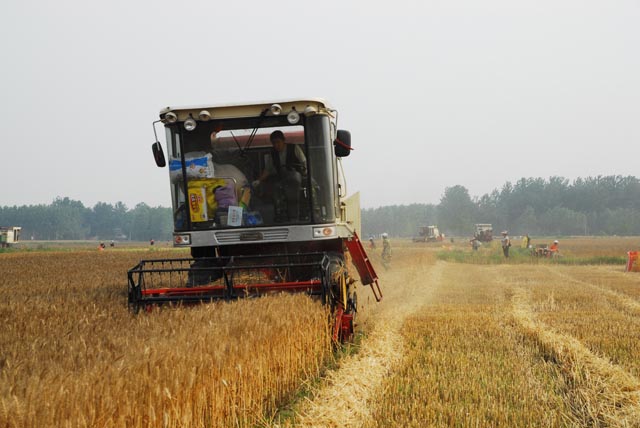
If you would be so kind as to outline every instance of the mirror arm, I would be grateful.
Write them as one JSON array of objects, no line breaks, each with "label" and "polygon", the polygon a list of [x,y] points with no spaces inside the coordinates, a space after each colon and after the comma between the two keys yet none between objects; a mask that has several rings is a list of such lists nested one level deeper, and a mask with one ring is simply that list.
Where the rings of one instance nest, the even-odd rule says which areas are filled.
[{"label": "mirror arm", "polygon": [[158,139],[155,125],[157,124],[155,123],[161,122],[161,120],[157,120],[152,123],[152,125],[153,129],[155,138],[155,142],[159,142]]}]

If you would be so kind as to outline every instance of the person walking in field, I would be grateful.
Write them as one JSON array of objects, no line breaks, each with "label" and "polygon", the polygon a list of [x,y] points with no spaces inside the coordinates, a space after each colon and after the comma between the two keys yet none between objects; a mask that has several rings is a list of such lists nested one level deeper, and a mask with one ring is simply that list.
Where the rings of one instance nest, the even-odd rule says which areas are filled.
[{"label": "person walking in field", "polygon": [[528,234],[525,234],[522,239],[522,248],[524,249],[528,249],[530,246],[530,238]]},{"label": "person walking in field", "polygon": [[475,237],[470,240],[471,246],[473,251],[478,251],[479,247],[481,244],[479,240]]},{"label": "person walking in field", "polygon": [[382,245],[383,245],[381,257],[382,257],[382,263],[386,270],[390,267],[391,255],[391,248],[387,233],[383,233],[382,236]]},{"label": "person walking in field", "polygon": [[505,258],[509,258],[509,249],[511,246],[510,237],[509,239],[508,232],[504,231],[500,234],[502,234],[501,245],[502,245],[503,253]]}]

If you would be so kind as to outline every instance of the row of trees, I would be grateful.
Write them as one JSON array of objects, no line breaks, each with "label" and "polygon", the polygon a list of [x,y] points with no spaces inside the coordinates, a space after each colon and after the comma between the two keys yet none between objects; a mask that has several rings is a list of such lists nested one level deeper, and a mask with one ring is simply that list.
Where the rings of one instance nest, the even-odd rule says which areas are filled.
[{"label": "row of trees", "polygon": [[632,176],[600,176],[576,179],[572,182],[563,177],[539,178],[522,178],[514,184],[508,182],[500,189],[476,198],[471,197],[467,189],[459,185],[446,188],[439,204],[416,204],[405,206],[392,206],[362,210],[363,232],[364,236],[386,232],[398,236],[412,236],[420,225],[436,224],[447,234],[469,236],[473,234],[475,223],[491,223],[496,231],[507,230],[516,235],[528,233],[538,235],[640,235],[640,180]]},{"label": "row of trees", "polygon": [[57,198],[49,205],[32,205],[26,206],[0,207],[0,225],[7,226],[22,226],[22,240],[33,238],[40,240],[79,240],[88,239],[145,240],[154,239],[159,240],[170,239],[173,228],[172,221],[171,209],[162,207],[151,207],[143,203],[137,204],[134,209],[129,209],[122,202],[118,202],[114,205],[100,202],[92,208],[85,207],[81,202],[66,198]]},{"label": "row of trees", "polygon": [[[438,224],[442,232],[450,235],[469,236],[473,234],[475,223],[492,223],[495,231],[508,230],[513,234],[558,235],[640,235],[640,180],[632,176],[600,176],[570,181],[562,177],[540,178],[522,178],[514,184],[508,182],[500,189],[476,198],[471,197],[467,189],[459,185],[446,188],[439,204],[418,204],[388,206],[362,210],[363,236],[376,235],[386,231],[395,236],[413,236],[420,225]],[[173,227],[171,208],[151,207],[142,203],[129,210],[121,201],[114,205],[100,202],[90,209],[80,202],[66,198],[57,198],[49,205],[0,207],[0,226],[23,226],[23,239],[30,237],[47,240],[68,239],[129,239],[133,240],[170,239]]]}]

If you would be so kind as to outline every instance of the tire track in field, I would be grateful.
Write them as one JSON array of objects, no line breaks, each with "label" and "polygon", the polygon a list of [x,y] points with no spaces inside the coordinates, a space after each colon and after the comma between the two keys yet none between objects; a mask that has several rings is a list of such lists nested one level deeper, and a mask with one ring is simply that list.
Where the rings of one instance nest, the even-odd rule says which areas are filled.
[{"label": "tire track in field", "polygon": [[361,348],[357,354],[347,357],[340,361],[340,367],[330,372],[312,398],[303,403],[296,416],[294,427],[360,427],[372,420],[369,404],[376,390],[380,388],[385,378],[402,359],[404,352],[404,342],[400,330],[405,320],[429,302],[436,284],[440,282],[443,263],[439,262],[434,265],[415,267],[400,272],[394,271],[384,279],[384,298],[380,305],[373,311],[374,325],[370,333],[361,343]]},{"label": "tire track in field", "polygon": [[567,385],[571,385],[570,395],[575,414],[589,426],[620,427],[640,427],[640,381],[631,374],[607,360],[594,354],[578,340],[569,335],[558,333],[540,321],[535,320],[534,314],[529,302],[529,293],[526,289],[515,287],[512,299],[512,309],[514,317],[524,330],[552,354],[562,369],[563,376],[568,379]]},{"label": "tire track in field", "polygon": [[637,315],[640,315],[640,302],[633,298],[622,293],[610,289],[605,286],[601,286],[576,278],[569,274],[563,273],[549,267],[545,267],[549,272],[569,282],[573,282],[573,283],[587,286],[596,290],[609,297],[616,303],[618,307],[624,309]]}]

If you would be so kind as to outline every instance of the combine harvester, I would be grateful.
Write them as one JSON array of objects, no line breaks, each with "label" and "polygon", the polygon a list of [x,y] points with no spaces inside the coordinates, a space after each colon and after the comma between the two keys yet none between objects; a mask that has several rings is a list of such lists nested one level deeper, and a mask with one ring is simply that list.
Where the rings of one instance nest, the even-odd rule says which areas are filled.
[{"label": "combine harvester", "polygon": [[19,241],[21,231],[22,227],[0,227],[0,248],[8,248],[13,245],[18,243]]},{"label": "combine harvester", "polygon": [[413,238],[413,242],[442,242],[444,239],[444,234],[440,234],[438,227],[435,225],[428,226],[418,226],[418,234]]},{"label": "combine harvester", "polygon": [[[173,242],[175,247],[190,247],[191,258],[144,260],[128,272],[128,303],[133,312],[172,302],[191,303],[259,296],[276,292],[302,292],[319,298],[331,308],[334,317],[333,338],[336,342],[349,340],[353,334],[354,317],[357,311],[356,282],[348,268],[355,265],[362,284],[370,286],[377,302],[382,298],[377,276],[359,239],[360,223],[359,193],[347,198],[341,158],[349,155],[351,150],[350,132],[337,129],[337,111],[318,98],[257,104],[166,108],[160,112],[159,122],[165,126],[174,225]],[[157,166],[166,167],[167,161],[157,136],[152,147]]]},{"label": "combine harvester", "polygon": [[474,224],[475,229],[474,238],[481,242],[491,242],[493,239],[493,229],[491,224]]}]

